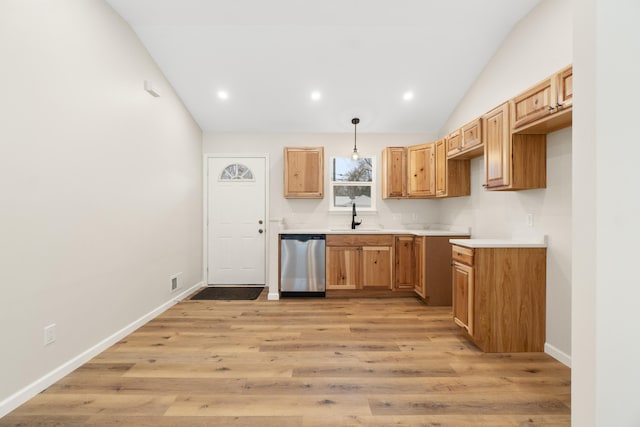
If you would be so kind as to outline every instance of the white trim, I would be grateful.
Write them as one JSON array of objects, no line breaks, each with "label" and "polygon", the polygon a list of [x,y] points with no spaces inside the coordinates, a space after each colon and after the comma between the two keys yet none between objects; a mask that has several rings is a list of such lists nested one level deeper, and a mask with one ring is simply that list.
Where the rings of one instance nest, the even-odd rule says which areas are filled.
[{"label": "white trim", "polygon": [[[272,301],[279,300],[279,276],[280,272],[278,256],[272,255],[274,256],[269,258],[269,275],[267,280],[269,292],[267,299]],[[270,254],[279,254],[279,234],[283,225],[283,218],[272,218],[270,221],[270,230],[269,234],[270,244]]]},{"label": "white trim", "polygon": [[203,282],[199,282],[183,292],[176,296],[172,296],[170,300],[111,335],[85,351],[79,354],[12,395],[0,402],[0,418],[6,415],[44,390],[116,343],[146,323],[159,315],[188,296],[198,288],[205,286]]},{"label": "white trim", "polygon": [[545,343],[544,348],[544,352],[565,365],[571,369],[571,356],[567,354],[555,347],[550,344]]},{"label": "white trim", "polygon": [[[211,158],[263,158],[265,161],[265,172],[264,176],[265,192],[265,215],[264,222],[265,228],[269,223],[269,217],[270,205],[269,207],[270,195],[269,193],[270,185],[269,179],[270,175],[270,161],[268,153],[203,153],[203,201],[202,205],[203,211],[203,248],[202,269],[205,286],[208,285],[208,208],[209,204],[208,195],[208,178],[209,174],[208,167],[208,160]],[[265,286],[268,286],[270,253],[269,248],[269,227],[265,231],[265,262],[264,269]]]}]

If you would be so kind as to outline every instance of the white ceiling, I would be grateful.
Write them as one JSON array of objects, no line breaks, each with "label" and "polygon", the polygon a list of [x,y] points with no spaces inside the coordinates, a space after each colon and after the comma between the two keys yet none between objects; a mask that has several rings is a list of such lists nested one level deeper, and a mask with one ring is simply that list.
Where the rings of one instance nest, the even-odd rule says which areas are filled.
[{"label": "white ceiling", "polygon": [[[106,0],[131,25],[203,130],[213,132],[341,132],[352,131],[351,117],[360,117],[359,132],[419,133],[437,134],[450,114],[515,24],[541,0],[128,0]],[[225,101],[218,99],[218,90],[226,90],[230,97]],[[319,101],[312,101],[310,95],[315,89],[323,94]],[[413,101],[403,101],[403,93],[414,92]]]}]

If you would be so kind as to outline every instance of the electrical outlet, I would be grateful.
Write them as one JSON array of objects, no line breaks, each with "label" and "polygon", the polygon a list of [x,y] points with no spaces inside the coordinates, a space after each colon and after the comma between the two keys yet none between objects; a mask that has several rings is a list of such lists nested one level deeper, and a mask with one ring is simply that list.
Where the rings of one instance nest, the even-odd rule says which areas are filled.
[{"label": "electrical outlet", "polygon": [[172,292],[182,287],[182,271],[171,276],[170,277],[170,291]]},{"label": "electrical outlet", "polygon": [[50,324],[44,328],[44,344],[45,346],[53,343],[56,339],[56,324]]},{"label": "electrical outlet", "polygon": [[534,215],[532,213],[528,213],[530,214],[527,214],[527,223],[528,227],[533,227],[534,223]]}]

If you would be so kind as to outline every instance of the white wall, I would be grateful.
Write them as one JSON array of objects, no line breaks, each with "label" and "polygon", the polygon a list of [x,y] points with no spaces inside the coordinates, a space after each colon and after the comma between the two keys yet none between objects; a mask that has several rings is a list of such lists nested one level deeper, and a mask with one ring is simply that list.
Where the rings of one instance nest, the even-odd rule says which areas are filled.
[{"label": "white wall", "polygon": [[[483,238],[533,237],[539,235],[547,235],[549,239],[547,258],[547,306],[546,351],[565,363],[570,363],[571,347],[571,162],[572,144],[571,127],[548,135],[547,140],[547,189],[506,192],[484,191],[484,157],[472,160],[471,178],[472,182],[471,197],[442,201],[441,222],[472,226],[472,236]],[[443,135],[481,115],[572,62],[572,7],[570,0],[544,0],[517,24],[443,127]],[[527,227],[527,216],[531,212],[534,216],[534,227]]]},{"label": "white wall", "polygon": [[[128,25],[101,0],[5,0],[0,3],[0,164],[0,259],[2,275],[0,303],[0,335],[3,341],[0,353],[0,415],[21,398],[23,389],[176,296],[170,292],[169,275],[183,272],[183,290],[201,281],[201,132]],[[43,326],[53,323],[57,324],[57,342],[43,347]],[[142,90],[145,78],[155,82],[163,95],[155,99]]]},{"label": "white wall", "polygon": [[637,314],[640,297],[640,280],[637,271],[640,207],[638,196],[640,146],[635,125],[638,115],[637,100],[640,96],[640,62],[637,57],[640,50],[640,3],[636,0],[585,0],[575,3],[575,89],[574,132],[575,136],[573,186],[574,203],[573,304],[573,330],[574,363],[572,383],[572,422],[577,426],[640,426],[640,407],[638,403],[640,344]]},{"label": "white wall", "polygon": [[[353,147],[353,134],[288,134],[282,133],[238,134],[205,133],[203,140],[203,153],[268,153],[270,157],[270,218],[283,218],[289,228],[299,227],[349,226],[351,219],[350,212],[329,214],[330,197],[328,183],[330,172],[329,158],[334,157],[350,157]],[[325,197],[319,200],[285,199],[283,193],[283,150],[284,146],[325,146]],[[376,214],[359,211],[359,215],[363,221],[363,226],[380,224],[390,227],[413,222],[418,223],[430,223],[438,219],[438,202],[431,200],[382,200],[378,185]],[[375,156],[377,160],[377,176],[379,185],[381,178],[381,152],[385,146],[407,146],[431,141],[436,138],[426,135],[402,134],[363,134],[358,132],[358,150],[362,156]]]}]

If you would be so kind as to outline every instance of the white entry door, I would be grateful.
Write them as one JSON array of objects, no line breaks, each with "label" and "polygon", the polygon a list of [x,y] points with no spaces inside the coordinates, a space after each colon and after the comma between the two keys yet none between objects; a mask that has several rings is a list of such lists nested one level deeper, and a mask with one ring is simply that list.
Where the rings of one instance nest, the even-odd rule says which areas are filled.
[{"label": "white entry door", "polygon": [[208,164],[208,285],[246,285],[265,284],[266,211],[266,157],[210,157]]}]

